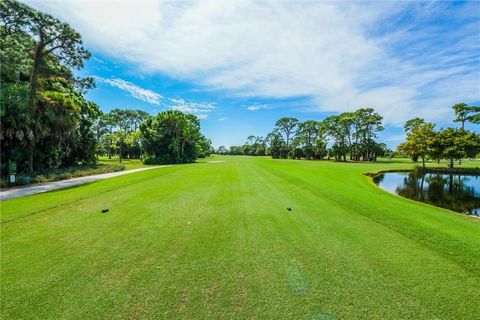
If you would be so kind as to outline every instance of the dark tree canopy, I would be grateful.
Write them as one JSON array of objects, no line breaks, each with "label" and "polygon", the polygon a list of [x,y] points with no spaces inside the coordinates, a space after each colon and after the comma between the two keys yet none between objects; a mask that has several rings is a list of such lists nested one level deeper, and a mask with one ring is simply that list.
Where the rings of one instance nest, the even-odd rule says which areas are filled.
[{"label": "dark tree canopy", "polygon": [[1,82],[2,94],[0,98],[2,122],[0,138],[2,142],[2,175],[5,175],[5,162],[9,160],[16,162],[20,170],[39,171],[60,166],[92,161],[96,143],[91,130],[93,123],[100,112],[98,106],[85,100],[83,96],[84,90],[94,85],[91,79],[77,79],[70,68],[82,68],[84,60],[91,55],[83,48],[80,35],[69,26],[54,18],[15,1],[5,0],[0,3],[0,39],[1,61]]},{"label": "dark tree canopy", "polygon": [[198,118],[191,114],[186,114],[176,110],[171,110],[162,112],[153,117],[147,119],[140,127],[142,141],[142,145],[146,154],[145,162],[154,164],[169,163],[186,163],[193,162],[199,154],[205,152],[204,148],[208,148],[208,141],[200,134],[200,124]]}]

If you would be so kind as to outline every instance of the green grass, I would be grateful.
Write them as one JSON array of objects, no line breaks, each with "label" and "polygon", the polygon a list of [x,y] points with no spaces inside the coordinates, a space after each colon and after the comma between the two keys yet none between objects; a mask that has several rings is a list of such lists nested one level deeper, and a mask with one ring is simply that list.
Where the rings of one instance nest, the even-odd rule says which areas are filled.
[{"label": "green grass", "polygon": [[[392,195],[376,187],[364,172],[413,167],[403,159],[374,163],[338,163],[323,161],[274,160],[265,158],[233,157],[214,157],[200,163],[155,169],[100,181],[83,186],[2,202],[1,313],[4,319],[311,319],[477,319],[480,310],[480,220]],[[111,210],[106,214],[99,213],[104,207]],[[208,163],[209,160],[225,160],[220,163]]]},{"label": "green grass", "polygon": [[[128,170],[140,168],[148,166],[148,165],[143,164],[140,159],[122,159],[122,160],[121,164],[125,166],[125,170]],[[120,164],[118,156],[115,156],[110,159],[106,156],[99,157],[98,164],[113,165]]]}]

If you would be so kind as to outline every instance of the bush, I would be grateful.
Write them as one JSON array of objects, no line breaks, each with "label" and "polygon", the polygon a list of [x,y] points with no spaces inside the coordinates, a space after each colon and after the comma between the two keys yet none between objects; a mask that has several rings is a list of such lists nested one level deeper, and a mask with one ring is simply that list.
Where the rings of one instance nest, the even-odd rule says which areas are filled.
[{"label": "bush", "polygon": [[31,177],[31,183],[38,183],[56,181],[85,176],[99,174],[121,171],[125,169],[125,166],[122,164],[106,165],[90,164],[83,164],[85,165],[80,165],[60,168],[55,170],[50,170],[41,174]]},{"label": "bush", "polygon": [[143,163],[149,165],[161,165],[168,164],[172,163],[171,158],[167,155],[162,155],[164,156],[156,157],[146,157],[143,159]]},{"label": "bush", "polygon": [[3,189],[8,188],[8,183],[7,179],[1,178],[0,183],[0,188]]},{"label": "bush", "polygon": [[46,176],[42,175],[38,175],[34,177],[35,182],[41,183],[44,182],[48,182],[48,180]]},{"label": "bush", "polygon": [[27,185],[31,183],[31,180],[29,176],[18,176],[17,185]]}]

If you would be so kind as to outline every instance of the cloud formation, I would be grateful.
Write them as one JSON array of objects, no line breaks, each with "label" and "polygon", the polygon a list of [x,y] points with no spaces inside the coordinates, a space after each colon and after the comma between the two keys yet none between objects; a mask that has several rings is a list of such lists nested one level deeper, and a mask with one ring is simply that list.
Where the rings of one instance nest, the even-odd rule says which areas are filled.
[{"label": "cloud formation", "polygon": [[172,98],[167,100],[170,101],[166,104],[168,108],[181,111],[186,113],[190,113],[196,115],[200,119],[206,119],[209,113],[215,110],[215,105],[211,103],[202,103],[189,101],[182,99],[176,99]]},{"label": "cloud formation", "polygon": [[109,85],[118,88],[127,92],[133,97],[146,102],[157,105],[160,105],[166,108],[196,115],[200,119],[206,119],[209,113],[216,109],[215,105],[211,103],[207,103],[188,101],[181,98],[164,98],[162,95],[151,90],[145,89],[125,80],[118,78],[107,79],[95,76],[97,82]]},{"label": "cloud formation", "polygon": [[398,124],[413,116],[423,116],[430,120],[447,119],[452,104],[459,101],[480,101],[479,56],[480,44],[478,40],[480,25],[478,14],[480,3],[476,2],[458,5],[441,2],[356,2],[218,1],[174,2],[142,0],[138,1],[91,1],[29,0],[29,4],[55,15],[72,24],[83,36],[87,45],[115,58],[138,66],[139,72],[164,74],[201,85],[207,90],[223,90],[229,94],[251,97],[274,98],[308,97],[312,102],[311,111],[348,111],[360,106],[373,106],[384,116],[387,123]]},{"label": "cloud formation", "polygon": [[160,105],[160,101],[163,97],[159,94],[151,90],[145,89],[138,86],[130,82],[117,78],[107,79],[99,77],[94,77],[98,82],[107,84],[113,87],[119,88],[120,89],[126,91],[133,97],[152,104]]},{"label": "cloud formation", "polygon": [[248,107],[247,105],[246,110],[253,111],[263,110],[268,109],[272,109],[272,106],[267,104],[254,104],[249,106]]}]

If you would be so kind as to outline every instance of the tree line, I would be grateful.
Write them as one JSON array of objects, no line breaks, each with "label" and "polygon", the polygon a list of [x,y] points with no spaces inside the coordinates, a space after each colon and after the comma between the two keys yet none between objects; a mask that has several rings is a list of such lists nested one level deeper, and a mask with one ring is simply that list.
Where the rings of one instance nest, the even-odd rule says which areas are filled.
[{"label": "tree line", "polygon": [[120,163],[125,158],[131,158],[142,159],[141,135],[139,129],[141,124],[151,115],[142,110],[120,109],[116,108],[107,113],[101,115],[95,120],[94,125],[95,134],[97,142],[97,157],[100,155],[106,155],[111,159],[113,155],[118,155]]},{"label": "tree line", "polygon": [[117,108],[99,116],[93,123],[97,141],[97,157],[101,155],[106,156],[110,159],[114,156],[118,156],[120,162],[124,159],[140,159],[149,164],[172,163],[184,163],[193,161],[198,157],[209,156],[212,150],[211,141],[203,136],[200,132],[200,125],[199,120],[195,115],[187,114],[174,110],[162,112],[153,117],[148,113],[142,110],[122,109]]},{"label": "tree line", "polygon": [[480,135],[474,132],[465,129],[465,123],[480,124],[480,107],[474,106],[470,106],[464,103],[457,103],[452,108],[455,114],[454,122],[460,123],[460,128],[454,128],[450,127],[446,128],[435,129],[436,125],[421,118],[416,118],[409,120],[405,123],[404,128],[406,135],[406,140],[398,146],[397,150],[401,154],[412,158],[416,163],[420,157],[423,168],[425,168],[426,160],[431,159],[439,162],[443,159],[449,160],[449,168],[454,168],[454,161],[458,160],[461,165],[461,159],[468,158],[475,158],[480,152]]},{"label": "tree line", "polygon": [[372,108],[360,108],[353,112],[346,112],[328,117],[321,121],[309,120],[302,122],[295,118],[285,117],[276,121],[273,131],[264,137],[249,136],[246,143],[241,146],[232,146],[228,149],[224,146],[219,147],[216,152],[222,154],[262,156],[267,155],[273,158],[314,159],[333,158],[337,161],[347,161],[347,159],[357,161],[373,161],[380,157],[392,153],[385,144],[376,142],[378,133],[384,129],[382,122],[383,118]]},{"label": "tree line", "polygon": [[93,78],[76,77],[73,71],[82,69],[85,61],[92,55],[83,47],[81,35],[67,24],[47,14],[42,13],[16,1],[5,0],[0,2],[0,85],[2,89],[0,100],[1,128],[0,132],[1,154],[1,174],[4,178],[7,173],[7,163],[11,161],[17,164],[17,171],[31,173],[82,163],[94,163],[99,155],[119,155],[120,162],[123,157],[142,158],[151,163],[180,163],[193,161],[196,157],[208,154],[211,149],[211,142],[201,135],[199,121],[195,116],[171,110],[163,112],[153,117],[141,110],[126,110],[116,109],[104,114],[99,106],[85,98],[85,93],[95,86]]}]

